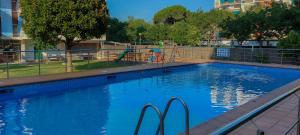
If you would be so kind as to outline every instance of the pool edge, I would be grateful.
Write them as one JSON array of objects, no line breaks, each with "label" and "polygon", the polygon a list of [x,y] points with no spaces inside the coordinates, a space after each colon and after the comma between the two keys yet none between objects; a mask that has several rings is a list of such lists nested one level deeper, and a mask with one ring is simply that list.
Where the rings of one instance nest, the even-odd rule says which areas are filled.
[{"label": "pool edge", "polygon": [[151,65],[141,65],[124,67],[112,68],[101,69],[86,71],[79,72],[65,73],[38,76],[30,77],[25,77],[9,79],[0,80],[0,88],[1,88],[24,85],[40,83],[44,83],[58,81],[68,80],[93,77],[109,75],[114,74],[132,72],[138,71],[142,71],[154,69],[160,69],[173,67],[177,67],[190,65],[203,64],[207,63],[211,63],[214,61],[201,61],[203,62],[192,63],[194,62],[188,63],[176,63],[166,64],[163,66],[155,64]]},{"label": "pool edge", "polygon": [[[210,134],[215,131],[234,121],[235,120],[260,107],[279,96],[284,94],[284,93],[288,92],[292,89],[294,89],[300,86],[300,78],[296,80],[291,82],[281,87],[275,89],[269,93],[265,94],[246,103],[242,105],[237,107],[234,109],[222,114],[221,115],[209,120],[194,127],[190,129],[190,134],[193,135],[205,135]],[[295,90],[299,92],[300,89]],[[183,133],[180,134],[183,135]]]}]

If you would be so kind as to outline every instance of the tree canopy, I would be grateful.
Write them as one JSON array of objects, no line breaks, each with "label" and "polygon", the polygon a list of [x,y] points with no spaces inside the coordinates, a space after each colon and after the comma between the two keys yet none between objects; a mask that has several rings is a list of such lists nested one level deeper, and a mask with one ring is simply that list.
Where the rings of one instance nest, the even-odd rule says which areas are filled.
[{"label": "tree canopy", "polygon": [[156,24],[158,25],[151,25],[148,29],[145,35],[145,39],[146,38],[150,40],[154,41],[155,44],[158,44],[159,41],[161,41],[165,40],[170,39],[170,27],[166,25],[160,24]]},{"label": "tree canopy", "polygon": [[[49,0],[21,0],[22,13],[21,15],[25,22],[23,26],[25,32],[31,39],[37,43],[42,43],[40,47],[42,48],[48,45],[52,45],[57,43],[61,41],[65,43],[66,50],[71,50],[73,45],[73,41],[78,40],[85,40],[90,39],[95,37],[99,38],[106,32],[107,28],[108,11],[105,0],[55,0],[57,1]],[[67,62],[69,68],[72,63],[71,54],[67,53]],[[68,69],[68,71],[72,69]]]},{"label": "tree canopy", "polygon": [[108,26],[109,28],[106,34],[106,37],[108,41],[123,42],[128,42],[129,40],[129,36],[128,38],[127,31],[128,23],[126,22],[119,21],[118,19],[114,18],[110,18],[109,20],[109,24]]},{"label": "tree canopy", "polygon": [[275,39],[280,40],[286,37],[291,30],[297,31],[299,30],[300,20],[299,15],[300,17],[300,12],[299,8],[295,7],[289,7],[282,3],[275,3],[270,7],[265,9],[261,9],[257,8],[257,9],[250,10],[224,22],[220,25],[223,30],[222,32],[225,37],[233,36],[236,39],[241,42],[247,39],[254,39],[258,41],[262,46],[262,40],[269,39]]},{"label": "tree canopy", "polygon": [[96,37],[98,38],[102,36],[106,31],[108,12],[105,0],[62,0],[57,1],[49,0],[21,0],[22,11],[23,11],[21,15],[24,20],[24,29],[26,34],[34,40],[36,40],[51,44],[58,41],[68,42],[72,42],[76,39],[84,40]]},{"label": "tree canopy", "polygon": [[274,39],[280,40],[286,38],[291,30],[300,33],[300,8],[298,7],[288,6],[282,3],[273,3],[272,7],[264,8],[257,6],[249,8],[247,12],[243,12],[236,15],[231,12],[223,10],[213,10],[206,12],[200,10],[192,12],[181,6],[176,6],[168,7],[156,13],[153,19],[153,23],[149,23],[141,19],[137,19],[130,17],[127,22],[126,33],[128,38],[131,42],[139,39],[139,34],[142,33],[142,39],[148,41],[150,40],[156,42],[166,40],[173,40],[175,43],[183,45],[199,45],[201,40],[206,41],[210,46],[211,41],[221,39],[219,38],[236,39],[241,46],[245,40],[257,40],[262,46],[262,40]]},{"label": "tree canopy", "polygon": [[175,5],[175,6],[168,7],[163,9],[155,14],[153,20],[154,24],[167,24],[171,25],[176,23],[174,22],[185,21],[189,13],[189,11],[184,7],[179,5]]},{"label": "tree canopy", "polygon": [[244,41],[250,38],[250,34],[252,33],[252,29],[248,26],[251,26],[252,20],[247,16],[243,16],[238,20],[230,18],[226,19],[223,23],[220,24],[221,28],[223,28],[223,30],[221,34],[224,37],[229,38],[233,37],[238,41],[239,45],[242,45]]},{"label": "tree canopy", "polygon": [[129,17],[128,19],[127,34],[129,38],[130,41],[137,41],[140,37],[139,33],[140,35],[141,33],[144,39],[144,36],[150,24],[149,24],[142,19],[136,19],[132,17]]},{"label": "tree canopy", "polygon": [[294,31],[291,31],[286,38],[283,39],[279,41],[278,47],[280,48],[289,49],[300,49],[300,34]]},{"label": "tree canopy", "polygon": [[211,40],[215,39],[218,33],[221,29],[219,26],[219,24],[223,22],[225,19],[234,17],[233,13],[227,11],[221,10],[212,10],[206,13],[202,11],[199,11],[192,13],[191,14],[188,18],[188,23],[195,27],[193,28],[198,30],[197,31],[201,34],[198,36],[201,36],[200,39],[205,40]]}]

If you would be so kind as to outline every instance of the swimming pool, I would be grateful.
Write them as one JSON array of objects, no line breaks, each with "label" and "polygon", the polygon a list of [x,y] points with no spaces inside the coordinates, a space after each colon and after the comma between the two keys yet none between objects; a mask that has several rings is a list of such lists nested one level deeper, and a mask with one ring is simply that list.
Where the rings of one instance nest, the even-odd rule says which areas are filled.
[{"label": "swimming pool", "polygon": [[[167,101],[173,96],[177,96],[183,98],[189,106],[190,112],[190,125],[194,126],[206,121],[248,101],[299,78],[300,78],[300,70],[248,66],[231,64],[212,63],[210,64],[204,64],[184,66],[169,68],[167,73],[162,69],[158,69],[124,73],[61,81],[42,83],[4,88],[0,88],[0,90],[5,91],[0,94],[0,134],[6,135],[21,134],[48,135],[94,135],[98,134],[119,135],[133,134],[142,107],[147,103],[152,103],[163,110]],[[181,106],[175,102],[174,106],[172,106],[165,121],[165,134],[172,135],[184,131],[184,112]],[[150,111],[146,115],[139,134],[150,135],[154,134],[158,125],[158,120],[154,112]]]}]

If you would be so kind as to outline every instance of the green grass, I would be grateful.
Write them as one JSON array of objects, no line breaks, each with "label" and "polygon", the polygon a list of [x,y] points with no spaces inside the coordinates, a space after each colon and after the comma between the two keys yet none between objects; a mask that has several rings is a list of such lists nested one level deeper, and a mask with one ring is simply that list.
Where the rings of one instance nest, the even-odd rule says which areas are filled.
[{"label": "green grass", "polygon": [[[73,61],[73,71],[75,72],[89,70],[105,68],[112,68],[116,67],[129,66],[130,64],[119,63],[111,62],[99,62],[95,61],[88,63],[87,61],[83,61],[79,60],[80,61]],[[21,77],[31,76],[35,76],[39,75],[39,65],[37,64],[10,64],[9,67],[9,74],[10,78]],[[41,75],[64,73],[65,71],[65,64],[61,62],[50,62],[48,63],[42,63],[40,68],[41,70]],[[0,64],[0,79],[2,78],[6,78],[7,74],[6,69],[6,64]]]}]

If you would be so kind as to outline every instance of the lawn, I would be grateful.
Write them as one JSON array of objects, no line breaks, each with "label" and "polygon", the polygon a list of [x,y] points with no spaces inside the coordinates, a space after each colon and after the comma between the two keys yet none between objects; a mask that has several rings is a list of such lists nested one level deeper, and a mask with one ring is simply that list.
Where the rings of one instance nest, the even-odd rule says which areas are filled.
[{"label": "lawn", "polygon": [[[111,68],[116,67],[129,66],[133,64],[129,64],[110,62],[105,62],[93,61],[89,63],[86,61],[78,60],[80,61],[73,61],[73,71],[75,72],[89,70],[105,68]],[[35,76],[39,75],[39,65],[37,64],[9,64],[9,74],[10,78],[21,77],[31,76]],[[60,73],[64,73],[66,67],[64,63],[62,62],[50,62],[48,63],[42,63],[40,66],[40,71],[41,75],[53,74]],[[7,74],[6,69],[6,64],[0,64],[0,79],[6,78]]]}]

